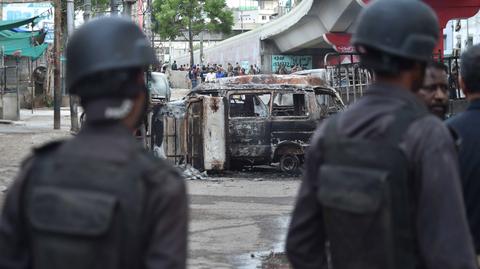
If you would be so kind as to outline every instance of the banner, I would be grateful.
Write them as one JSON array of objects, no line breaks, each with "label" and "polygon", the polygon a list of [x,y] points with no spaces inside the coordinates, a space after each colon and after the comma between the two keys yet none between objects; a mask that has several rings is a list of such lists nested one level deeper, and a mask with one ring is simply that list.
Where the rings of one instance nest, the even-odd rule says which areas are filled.
[{"label": "banner", "polygon": [[272,55],[272,72],[276,72],[282,64],[286,69],[289,72],[294,65],[298,65],[302,67],[302,69],[312,69],[312,56],[306,56],[286,55]]}]

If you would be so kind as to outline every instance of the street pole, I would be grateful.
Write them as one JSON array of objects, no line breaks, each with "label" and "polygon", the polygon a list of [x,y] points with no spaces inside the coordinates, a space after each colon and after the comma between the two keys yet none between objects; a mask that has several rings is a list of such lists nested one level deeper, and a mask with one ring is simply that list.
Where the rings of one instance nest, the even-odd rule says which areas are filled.
[{"label": "street pole", "polygon": [[111,15],[117,15],[118,13],[117,4],[117,0],[110,0],[110,5]]},{"label": "street pole", "polygon": [[[78,101],[76,96],[72,95],[71,94],[69,99],[70,107],[71,128],[71,132],[76,133],[79,131],[78,110]],[[74,30],[74,0],[67,0],[67,32],[68,38],[73,34]]]},{"label": "street pole", "polygon": [[60,129],[60,109],[62,96],[61,89],[60,66],[61,48],[62,44],[61,40],[62,18],[62,0],[55,0],[55,6],[54,27],[55,31],[54,44],[54,129]]},{"label": "street pole", "polygon": [[124,0],[123,1],[123,15],[130,18],[132,17],[132,3],[130,1]]},{"label": "street pole", "polygon": [[88,22],[86,21],[90,20],[91,16],[91,8],[92,8],[91,4],[91,0],[84,0],[84,22]]},{"label": "street pole", "polygon": [[204,61],[204,50],[203,46],[204,40],[204,31],[201,31],[200,34],[200,65],[203,66],[204,64],[203,59]]}]

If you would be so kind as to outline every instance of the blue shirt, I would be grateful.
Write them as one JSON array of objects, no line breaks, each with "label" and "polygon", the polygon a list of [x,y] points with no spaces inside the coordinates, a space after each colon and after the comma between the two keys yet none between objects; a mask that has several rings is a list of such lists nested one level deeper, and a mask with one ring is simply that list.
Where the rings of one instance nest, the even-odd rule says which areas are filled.
[{"label": "blue shirt", "polygon": [[447,124],[457,132],[461,140],[461,146],[459,152],[459,162],[464,194],[465,206],[472,236],[475,244],[476,252],[480,254],[480,98],[472,102],[466,111],[448,120]]}]

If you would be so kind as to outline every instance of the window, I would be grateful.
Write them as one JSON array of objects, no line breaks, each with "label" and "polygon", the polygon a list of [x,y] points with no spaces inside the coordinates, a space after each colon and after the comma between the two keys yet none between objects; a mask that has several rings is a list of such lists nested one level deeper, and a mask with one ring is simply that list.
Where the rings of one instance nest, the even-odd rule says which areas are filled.
[{"label": "window", "polygon": [[229,113],[230,117],[268,117],[269,108],[268,105],[270,102],[270,94],[236,94],[230,96],[230,104]]},{"label": "window", "polygon": [[273,104],[272,115],[275,116],[306,116],[305,96],[304,94],[282,93],[277,93],[274,98]]},{"label": "window", "polygon": [[267,19],[266,15],[262,15],[262,19],[263,21]]},{"label": "window", "polygon": [[327,116],[333,112],[340,110],[340,108],[336,102],[335,98],[333,96],[326,94],[316,94],[316,99],[320,110],[320,114],[323,116]]}]

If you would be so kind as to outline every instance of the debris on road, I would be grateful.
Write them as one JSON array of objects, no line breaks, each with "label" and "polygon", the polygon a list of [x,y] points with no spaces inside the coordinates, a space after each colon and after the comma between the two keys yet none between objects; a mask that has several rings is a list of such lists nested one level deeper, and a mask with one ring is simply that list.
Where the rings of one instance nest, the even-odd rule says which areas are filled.
[{"label": "debris on road", "polygon": [[190,165],[185,165],[177,166],[183,171],[183,175],[185,179],[194,180],[206,180],[208,179],[208,175],[206,171],[202,172],[201,172]]},{"label": "debris on road", "polygon": [[271,252],[270,254],[265,257],[262,258],[262,263],[261,268],[264,269],[290,269],[292,268],[288,261],[288,260],[285,253],[281,253]]}]

